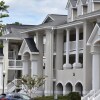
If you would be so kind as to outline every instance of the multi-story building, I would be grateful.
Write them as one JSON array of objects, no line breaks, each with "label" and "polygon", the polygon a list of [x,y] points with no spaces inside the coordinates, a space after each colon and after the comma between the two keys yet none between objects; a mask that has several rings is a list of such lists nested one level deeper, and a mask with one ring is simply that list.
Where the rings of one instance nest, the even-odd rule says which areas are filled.
[{"label": "multi-story building", "polygon": [[3,40],[4,47],[3,50],[3,54],[5,55],[1,55],[0,60],[1,60],[0,65],[0,72],[1,70],[0,77],[0,85],[2,90],[2,77],[3,73],[2,69],[6,71],[5,78],[5,86],[7,83],[8,91],[14,91],[14,86],[10,83],[9,82],[13,81],[18,78],[22,75],[44,75],[48,76],[46,79],[44,86],[40,90],[42,94],[49,95],[54,95],[56,90],[57,92],[55,93],[60,94],[65,95],[73,91],[79,92],[82,95],[87,95],[82,99],[87,100],[87,98],[91,98],[88,100],[93,100],[91,99],[95,98],[95,100],[99,100],[100,96],[99,90],[100,88],[100,34],[100,0],[68,0],[66,7],[68,11],[68,15],[49,14],[40,25],[33,26],[23,25],[15,26],[17,25],[9,25],[4,29],[4,33],[2,37],[0,37],[0,40]]}]

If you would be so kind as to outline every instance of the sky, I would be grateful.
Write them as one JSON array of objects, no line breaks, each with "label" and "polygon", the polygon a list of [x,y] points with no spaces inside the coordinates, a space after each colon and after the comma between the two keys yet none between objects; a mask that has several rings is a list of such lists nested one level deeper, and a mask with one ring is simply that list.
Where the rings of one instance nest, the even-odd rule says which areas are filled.
[{"label": "sky", "polygon": [[3,23],[8,24],[14,23],[15,22],[19,22],[23,24],[37,25],[43,22],[43,21],[48,14],[62,14],[66,15],[67,14],[67,10],[65,9],[67,2],[67,0],[2,0],[5,1],[6,4],[9,5],[9,10],[8,8],[9,13],[9,17],[7,18],[5,18],[3,19]]}]

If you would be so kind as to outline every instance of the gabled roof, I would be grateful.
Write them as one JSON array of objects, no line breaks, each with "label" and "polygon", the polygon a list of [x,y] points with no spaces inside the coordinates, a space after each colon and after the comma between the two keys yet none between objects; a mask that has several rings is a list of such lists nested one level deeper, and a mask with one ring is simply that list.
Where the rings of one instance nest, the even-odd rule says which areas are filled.
[{"label": "gabled roof", "polygon": [[45,19],[42,24],[51,22],[55,21],[66,20],[67,18],[67,16],[65,15],[53,14],[48,14],[46,18]]},{"label": "gabled roof", "polygon": [[25,40],[31,52],[39,52],[39,50],[38,50],[34,41],[33,38],[25,38]]},{"label": "gabled roof", "polygon": [[19,55],[22,55],[26,53],[27,52],[31,54],[39,54],[39,50],[37,48],[33,38],[25,38],[23,41],[19,51]]},{"label": "gabled roof", "polygon": [[[100,33],[98,33],[98,30],[100,32],[99,30],[100,30],[100,23],[97,23],[94,28],[87,42],[87,45],[93,45],[98,39],[99,34],[100,35]],[[100,38],[99,39],[100,41]]]},{"label": "gabled roof", "polygon": [[44,19],[43,23],[53,22],[51,21],[55,20],[48,14],[46,18]]},{"label": "gabled roof", "polygon": [[16,32],[29,29],[34,27],[36,25],[20,25],[12,24],[8,24],[4,27],[11,33],[15,32],[15,30],[13,31],[12,29],[16,29],[18,31]]},{"label": "gabled roof", "polygon": [[31,29],[30,29],[27,31],[22,32],[22,33],[29,32],[36,30],[49,28],[56,27],[59,25],[67,24],[67,15],[63,15],[55,14],[51,14],[47,15],[46,19],[47,17],[47,20],[49,16],[53,19],[54,20],[46,23],[45,22],[39,25],[35,26]]},{"label": "gabled roof", "polygon": [[28,30],[34,27],[34,25],[19,25],[11,24],[7,24],[4,29],[6,29],[8,30],[3,32],[8,32],[8,34],[1,36],[0,39],[8,38],[9,39],[23,39],[27,37],[27,35],[25,34],[21,34],[21,32]]},{"label": "gabled roof", "polygon": [[87,0],[81,0],[83,5],[86,5]]},{"label": "gabled roof", "polygon": [[[6,39],[4,38],[11,39],[16,39],[21,40],[27,37],[27,35],[26,34],[22,34],[18,32],[14,33],[12,33],[5,35],[1,36],[0,39]],[[24,29],[24,31],[25,31],[25,30]]]},{"label": "gabled roof", "polygon": [[77,0],[70,0],[71,3],[73,7],[76,7]]}]

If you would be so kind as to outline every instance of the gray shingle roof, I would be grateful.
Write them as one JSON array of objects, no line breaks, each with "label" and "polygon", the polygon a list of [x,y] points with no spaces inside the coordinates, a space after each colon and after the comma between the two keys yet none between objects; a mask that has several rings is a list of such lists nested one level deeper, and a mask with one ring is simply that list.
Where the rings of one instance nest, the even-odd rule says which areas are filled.
[{"label": "gray shingle roof", "polygon": [[5,28],[11,33],[15,32],[15,30],[13,32],[13,28],[14,29],[18,30],[16,31],[19,32],[23,30],[26,30],[34,27],[34,25],[19,25],[11,24],[7,24]]},{"label": "gray shingle roof", "polygon": [[9,34],[4,35],[0,37],[1,38],[6,38],[6,37],[10,39],[10,38],[13,39],[11,38],[16,38],[23,39],[27,37],[27,35],[25,34],[21,34],[21,32],[28,30],[34,27],[34,25],[19,25],[11,24],[7,24],[5,28],[5,30],[6,28],[9,33]]},{"label": "gray shingle roof", "polygon": [[31,52],[39,52],[39,50],[38,50],[34,41],[33,38],[25,38],[25,42],[26,41],[29,48]]},{"label": "gray shingle roof", "polygon": [[68,23],[67,22],[67,15],[60,15],[54,14],[50,14],[49,13],[48,18],[49,16],[53,18],[55,20],[45,23],[43,23],[39,25],[35,26],[31,29],[34,29],[32,30],[45,27],[51,27],[60,25]]},{"label": "gray shingle roof", "polygon": [[9,33],[11,34],[4,35],[0,37],[0,38],[4,38],[13,39],[17,38],[22,39],[26,38],[28,36],[26,34],[16,33]]}]

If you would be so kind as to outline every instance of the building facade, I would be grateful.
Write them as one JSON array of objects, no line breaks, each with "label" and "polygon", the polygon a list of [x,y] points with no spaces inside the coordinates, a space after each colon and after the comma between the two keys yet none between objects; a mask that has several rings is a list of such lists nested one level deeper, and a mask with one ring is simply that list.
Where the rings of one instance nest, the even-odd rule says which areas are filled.
[{"label": "building facade", "polygon": [[94,97],[96,99],[94,100],[99,100],[100,96],[99,90],[100,88],[100,0],[68,0],[66,7],[68,11],[68,15],[49,14],[40,25],[32,25],[34,26],[28,25],[7,25],[5,29],[4,30],[3,36],[1,37],[0,38],[3,42],[4,47],[3,50],[3,54],[5,54],[0,57],[1,62],[0,63],[1,68],[0,70],[2,73],[0,73],[1,81],[0,80],[1,91],[2,89],[2,81],[3,70],[6,72],[5,77],[5,84],[7,91],[13,92],[15,88],[14,87],[11,83],[11,81],[15,81],[22,75],[40,75],[38,76],[44,75],[48,76],[46,79],[44,86],[40,89],[39,90],[41,95],[45,94],[47,96],[56,94],[61,95],[65,95],[73,91],[79,92],[82,96],[86,95],[81,99],[86,100],[90,98],[89,100],[93,100]]}]

